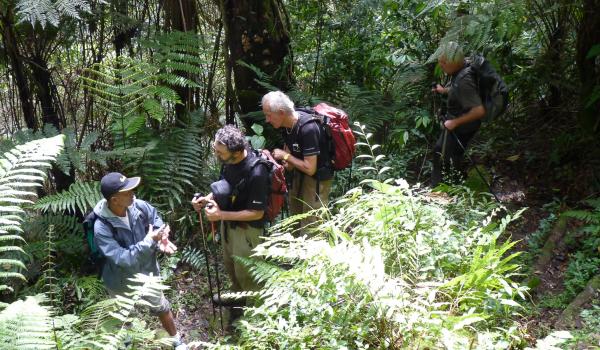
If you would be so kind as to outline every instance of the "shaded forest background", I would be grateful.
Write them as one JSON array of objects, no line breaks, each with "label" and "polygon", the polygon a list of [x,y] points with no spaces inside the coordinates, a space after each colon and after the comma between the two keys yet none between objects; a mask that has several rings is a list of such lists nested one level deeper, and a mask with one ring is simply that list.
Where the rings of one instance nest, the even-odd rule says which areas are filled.
[{"label": "shaded forest background", "polygon": [[[216,130],[227,122],[244,128],[254,144],[272,147],[281,143],[276,133],[264,120],[259,103],[264,92],[279,89],[288,93],[299,107],[325,100],[346,109],[356,127],[365,157],[356,160],[353,168],[337,173],[332,198],[347,198],[326,217],[342,232],[353,232],[358,245],[362,223],[337,222],[335,215],[352,209],[352,189],[362,188],[361,196],[387,194],[392,203],[399,194],[382,185],[366,186],[362,180],[380,181],[404,178],[414,188],[408,197],[425,206],[431,201],[454,221],[451,231],[470,232],[490,214],[498,226],[506,228],[480,250],[497,253],[498,261],[515,251],[524,252],[515,263],[521,267],[519,276],[498,271],[507,281],[471,286],[480,292],[464,296],[450,285],[440,303],[458,306],[441,309],[458,318],[438,328],[412,329],[400,337],[377,311],[364,320],[365,328],[337,345],[329,343],[328,348],[350,347],[410,348],[443,347],[436,340],[447,329],[463,332],[453,348],[469,348],[460,344],[484,344],[476,326],[486,319],[486,329],[507,327],[502,335],[490,336],[489,348],[534,346],[554,330],[578,329],[567,345],[597,344],[599,305],[593,301],[599,285],[600,207],[600,0],[455,1],[385,0],[334,1],[66,0],[0,0],[0,148],[5,152],[1,186],[0,248],[2,301],[7,304],[45,291],[44,310],[84,319],[106,299],[100,283],[81,263],[87,257],[80,227],[81,218],[100,198],[97,180],[111,169],[144,179],[136,196],[154,204],[174,228],[176,244],[187,249],[160,262],[180,315],[210,312],[204,301],[178,295],[177,288],[197,288],[206,294],[206,285],[190,286],[186,279],[202,275],[198,219],[189,202],[194,192],[205,192],[220,171],[211,154],[210,141]],[[469,53],[482,53],[503,77],[510,89],[509,111],[483,126],[471,145],[468,161],[472,170],[476,165],[502,203],[495,203],[478,173],[472,171],[464,184],[439,188],[442,198],[432,199],[422,193],[429,179],[431,150],[440,129],[434,112],[441,104],[430,92],[431,82],[447,80],[431,56],[442,40],[459,40]],[[395,263],[420,261],[420,253],[405,261],[395,239],[368,241],[383,248],[386,278],[404,278],[412,283],[438,278],[441,284],[475,270],[476,260],[431,262],[433,272],[407,276]],[[100,340],[102,332],[119,336],[109,339],[116,345],[128,331],[122,327],[84,332],[85,327],[61,317],[62,346]],[[206,329],[191,336],[196,340],[221,342],[215,325],[193,319],[190,329]],[[282,343],[285,331],[272,339],[259,338],[248,327],[236,338],[240,345]],[[27,162],[15,151],[20,145],[48,153]],[[333,246],[347,238],[325,224],[323,234]],[[475,311],[475,301],[506,300],[504,306]],[[155,337],[138,329],[141,349]],[[514,310],[503,309],[522,293],[528,294]],[[257,268],[259,277],[276,280],[273,270]],[[48,177],[44,180],[35,170],[15,171],[17,164],[28,169],[40,167]],[[446,232],[432,220],[424,232]],[[510,298],[484,293],[510,288]],[[341,326],[353,319],[347,315],[329,322]],[[0,338],[10,339],[11,330],[0,326]],[[465,258],[486,255],[474,248]],[[375,215],[372,222],[387,222],[387,217]],[[259,320],[258,313],[248,318],[267,328]],[[26,194],[21,188],[40,185]],[[294,340],[301,344],[309,341],[299,336]],[[335,335],[325,321],[322,328]]]}]

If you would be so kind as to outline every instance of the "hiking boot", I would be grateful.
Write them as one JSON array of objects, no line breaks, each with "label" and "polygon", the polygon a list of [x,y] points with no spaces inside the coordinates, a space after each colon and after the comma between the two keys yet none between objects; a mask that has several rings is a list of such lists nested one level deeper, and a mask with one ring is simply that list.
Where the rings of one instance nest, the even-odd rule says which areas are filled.
[{"label": "hiking boot", "polygon": [[186,343],[184,343],[180,335],[178,333],[174,338],[173,345],[173,349],[176,350],[186,350],[188,349]]},{"label": "hiking boot", "polygon": [[223,295],[219,296],[219,294],[214,294],[212,297],[212,301],[214,305],[218,306],[231,307],[241,307],[246,306],[247,297],[232,298],[234,297],[224,297]]}]

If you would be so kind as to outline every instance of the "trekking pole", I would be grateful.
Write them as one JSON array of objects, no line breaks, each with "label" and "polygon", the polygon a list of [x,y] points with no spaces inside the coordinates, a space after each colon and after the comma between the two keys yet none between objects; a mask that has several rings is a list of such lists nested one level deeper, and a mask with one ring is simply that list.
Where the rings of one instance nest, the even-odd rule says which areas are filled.
[{"label": "trekking pole", "polygon": [[[222,310],[221,289],[221,285],[219,275],[219,271],[216,257],[214,260],[214,266],[216,281],[217,292],[217,296],[219,301],[219,308],[220,322],[222,333],[223,335],[224,331],[223,319]],[[218,242],[215,238],[216,226],[215,222],[211,221],[211,228],[212,238],[214,242]],[[212,204],[208,203],[207,205],[208,209],[212,207]],[[212,300],[212,296],[211,294],[211,298]]]},{"label": "trekking pole", "polygon": [[[199,218],[204,249],[205,261],[207,272],[207,277],[209,286],[209,290],[213,314],[213,318],[216,318],[216,312],[214,303],[212,299],[213,293],[212,280],[210,274],[210,265],[208,256],[209,252],[204,229],[203,221],[201,212],[199,212]],[[216,263],[216,258],[215,261],[215,268],[216,274],[218,295],[220,300],[220,285],[217,266]],[[220,322],[222,331],[224,331],[222,316],[222,310],[220,305],[219,308]],[[212,235],[214,240],[214,223],[211,222],[211,226],[213,229]],[[200,197],[202,195],[199,193],[194,194],[194,198]]]}]

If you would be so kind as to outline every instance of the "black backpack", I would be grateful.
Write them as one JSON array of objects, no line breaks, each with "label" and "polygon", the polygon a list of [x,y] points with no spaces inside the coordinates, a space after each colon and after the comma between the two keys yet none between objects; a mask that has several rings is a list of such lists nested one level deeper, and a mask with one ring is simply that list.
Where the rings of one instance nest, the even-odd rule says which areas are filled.
[{"label": "black backpack", "polygon": [[327,180],[333,178],[334,170],[332,163],[335,155],[335,147],[330,129],[320,120],[315,117],[315,111],[310,108],[299,108],[295,110],[302,113],[298,122],[299,124],[296,131],[296,136],[297,142],[300,142],[299,134],[301,129],[306,125],[314,121],[318,127],[320,135],[319,136],[319,144],[320,152],[317,158],[317,169],[314,177],[318,180]]},{"label": "black backpack", "polygon": [[480,97],[485,108],[486,112],[483,120],[488,122],[506,111],[508,104],[508,89],[505,83],[489,62],[481,55],[475,55],[470,58],[469,64],[474,75],[478,88]]},{"label": "black backpack", "polygon": [[[87,244],[89,252],[88,259],[88,263],[99,276],[101,275],[103,267],[106,261],[106,258],[94,241],[94,225],[96,220],[100,220],[111,229],[113,237],[121,247],[128,248],[125,243],[116,238],[116,229],[105,219],[96,215],[96,214],[93,210],[85,216],[83,223],[84,237]],[[148,216],[144,210],[134,201],[136,207],[140,212],[141,217],[144,222],[146,228],[148,225]]]}]

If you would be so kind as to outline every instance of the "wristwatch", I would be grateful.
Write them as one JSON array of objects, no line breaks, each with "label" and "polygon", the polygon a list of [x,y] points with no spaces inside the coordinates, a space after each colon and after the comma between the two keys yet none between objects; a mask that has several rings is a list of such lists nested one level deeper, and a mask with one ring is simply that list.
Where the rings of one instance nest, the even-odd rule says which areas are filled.
[{"label": "wristwatch", "polygon": [[284,161],[287,161],[290,155],[289,153],[286,153],[284,157],[283,158]]}]

